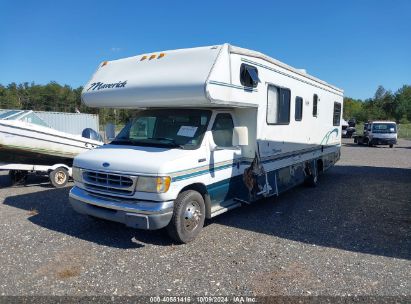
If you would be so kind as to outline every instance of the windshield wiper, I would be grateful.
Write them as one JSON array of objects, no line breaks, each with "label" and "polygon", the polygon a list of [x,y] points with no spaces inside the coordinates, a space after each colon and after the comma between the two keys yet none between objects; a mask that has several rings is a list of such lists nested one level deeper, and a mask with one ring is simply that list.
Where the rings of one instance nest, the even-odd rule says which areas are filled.
[{"label": "windshield wiper", "polygon": [[154,140],[167,140],[173,142],[174,142],[176,141],[172,138],[164,137],[150,137],[147,139]]},{"label": "windshield wiper", "polygon": [[123,145],[121,144],[128,145],[132,145],[134,144],[131,140],[127,139],[114,139],[114,140],[110,142],[110,144],[114,144]]},{"label": "windshield wiper", "polygon": [[150,137],[149,140],[166,140],[170,142],[166,143],[158,143],[160,144],[168,146],[178,147],[182,149],[184,149],[184,146],[176,143],[174,139],[173,138],[163,137]]},{"label": "windshield wiper", "polygon": [[160,138],[148,138],[146,139],[155,140],[169,140],[169,142],[158,142],[160,141],[154,142],[148,142],[136,140],[124,139],[120,139],[114,140],[109,144],[120,145],[125,145],[142,146],[146,146],[167,147],[175,147],[183,149],[185,148],[184,146],[176,143],[173,139],[169,138],[162,138],[158,137]]}]

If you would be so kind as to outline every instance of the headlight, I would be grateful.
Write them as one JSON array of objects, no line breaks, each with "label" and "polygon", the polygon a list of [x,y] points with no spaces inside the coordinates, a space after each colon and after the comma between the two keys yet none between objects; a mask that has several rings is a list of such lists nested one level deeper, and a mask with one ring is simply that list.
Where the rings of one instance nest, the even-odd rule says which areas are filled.
[{"label": "headlight", "polygon": [[82,172],[80,168],[76,167],[72,167],[72,177],[74,181],[78,182],[82,182]]},{"label": "headlight", "polygon": [[171,181],[171,177],[153,177],[139,176],[137,180],[137,184],[136,189],[137,191],[146,192],[163,193],[167,192],[170,186]]}]

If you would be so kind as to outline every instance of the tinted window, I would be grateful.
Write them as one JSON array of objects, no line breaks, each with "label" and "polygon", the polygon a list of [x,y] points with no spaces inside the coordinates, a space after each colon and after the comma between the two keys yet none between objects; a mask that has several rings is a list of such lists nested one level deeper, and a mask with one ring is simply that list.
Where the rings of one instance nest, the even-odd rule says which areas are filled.
[{"label": "tinted window", "polygon": [[212,133],[213,139],[216,145],[220,147],[231,147],[232,145],[232,139],[234,126],[232,118],[230,114],[228,113],[219,113],[221,114],[217,114],[217,115],[212,128]]},{"label": "tinted window", "polygon": [[302,120],[303,104],[303,100],[302,98],[297,96],[295,100],[295,119],[296,121],[300,121]]},{"label": "tinted window", "polygon": [[240,68],[240,81],[243,86],[248,87],[257,87],[259,80],[258,75],[258,71],[256,67],[245,64],[242,64]]},{"label": "tinted window", "polygon": [[390,123],[373,123],[372,126],[372,132],[375,133],[396,133],[396,124]]},{"label": "tinted window", "polygon": [[334,126],[338,126],[340,125],[341,109],[341,103],[335,102],[334,103],[333,120],[333,124]]},{"label": "tinted window", "polygon": [[271,85],[268,86],[267,103],[267,115],[266,119],[268,124],[288,124],[290,120],[290,99],[291,93],[289,89],[285,88],[281,88]]},{"label": "tinted window", "polygon": [[318,114],[318,95],[316,94],[314,94],[313,99],[313,116],[315,116],[315,118]]}]

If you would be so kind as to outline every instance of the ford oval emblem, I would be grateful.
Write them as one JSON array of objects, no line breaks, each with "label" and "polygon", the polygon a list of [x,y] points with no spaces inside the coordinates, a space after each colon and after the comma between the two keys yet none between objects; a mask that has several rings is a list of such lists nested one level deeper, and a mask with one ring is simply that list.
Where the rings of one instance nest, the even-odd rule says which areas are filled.
[{"label": "ford oval emblem", "polygon": [[101,165],[104,167],[108,167],[111,165],[109,163],[105,162]]}]

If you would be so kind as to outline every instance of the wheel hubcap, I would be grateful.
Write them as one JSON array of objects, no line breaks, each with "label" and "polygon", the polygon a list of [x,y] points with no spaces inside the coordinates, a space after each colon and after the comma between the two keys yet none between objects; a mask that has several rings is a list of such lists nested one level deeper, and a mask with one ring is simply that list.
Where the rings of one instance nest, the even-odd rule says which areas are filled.
[{"label": "wheel hubcap", "polygon": [[185,230],[190,231],[194,230],[199,224],[201,217],[201,210],[199,204],[195,201],[191,201],[187,206],[184,213],[184,226]]},{"label": "wheel hubcap", "polygon": [[63,174],[65,173],[60,171],[56,173],[55,178],[56,183],[61,184],[63,184],[65,182],[66,176],[67,175]]}]

